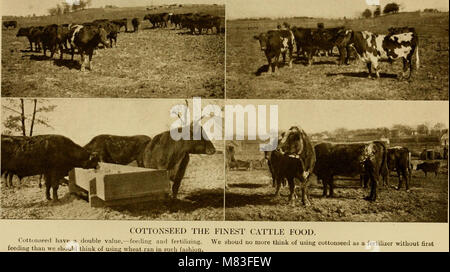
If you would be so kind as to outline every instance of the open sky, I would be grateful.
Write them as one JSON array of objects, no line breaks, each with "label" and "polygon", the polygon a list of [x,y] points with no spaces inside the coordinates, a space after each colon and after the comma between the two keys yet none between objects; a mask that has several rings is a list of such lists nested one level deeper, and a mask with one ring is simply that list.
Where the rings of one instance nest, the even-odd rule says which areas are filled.
[{"label": "open sky", "polygon": [[[227,100],[225,105],[233,105],[240,104],[244,106],[250,103],[254,105],[278,105],[278,121],[280,129],[287,129],[293,125],[301,126],[308,134],[344,127],[350,129],[385,127],[390,127],[395,124],[403,124],[413,126],[428,122],[432,125],[439,121],[449,127],[449,101],[370,101],[290,100],[277,101],[273,100]],[[36,128],[35,134],[59,134],[67,136],[79,144],[84,145],[93,137],[100,134],[129,135],[143,134],[153,136],[168,129],[175,119],[170,116],[170,109],[176,104],[185,104],[184,100],[160,99],[48,99],[48,103],[58,105],[53,113],[45,115],[54,129],[49,129],[41,126]],[[202,108],[208,104],[217,104],[223,101],[202,100]],[[27,112],[31,113],[31,104],[27,103]],[[10,112],[2,110],[2,119]],[[8,105],[8,99],[2,99],[3,105]],[[188,100],[191,109],[193,100]],[[269,114],[265,117],[268,121]]]},{"label": "open sky", "polygon": [[228,19],[269,17],[272,18],[302,16],[328,18],[340,18],[345,17],[349,18],[359,16],[367,8],[375,8],[367,4],[379,2],[382,8],[388,3],[393,2],[399,3],[402,11],[411,11],[422,10],[425,8],[436,8],[445,11],[449,11],[449,4],[447,0],[356,0],[268,0],[227,0],[226,7],[226,14]]},{"label": "open sky", "polygon": [[[35,14],[38,15],[44,15],[48,14],[48,9],[55,7],[59,3],[66,2],[72,3],[77,0],[1,0],[1,13],[3,16],[8,15],[14,15],[19,16]],[[132,7],[157,5],[178,3],[176,4],[224,4],[226,0],[92,0],[92,4],[91,7],[103,7],[106,5],[112,5],[120,7]]]}]

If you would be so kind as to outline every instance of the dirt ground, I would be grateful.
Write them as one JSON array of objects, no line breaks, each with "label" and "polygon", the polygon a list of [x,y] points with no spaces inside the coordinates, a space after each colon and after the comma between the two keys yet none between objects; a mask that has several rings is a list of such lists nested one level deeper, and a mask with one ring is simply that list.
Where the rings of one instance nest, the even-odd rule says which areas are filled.
[{"label": "dirt ground", "polygon": [[[306,99],[355,99],[382,100],[386,99],[405,100],[448,100],[448,13],[431,14],[421,13],[405,13],[395,15],[383,16],[379,18],[347,20],[316,19],[298,18],[274,20],[269,19],[251,20],[235,20],[227,21],[227,55],[226,59],[227,73],[227,98]],[[281,67],[275,75],[267,75],[267,60],[258,43],[253,36],[271,29],[275,29],[278,23],[287,22],[292,26],[303,27],[317,27],[317,22],[323,22],[326,27],[344,26],[354,30],[366,30],[378,33],[387,33],[388,28],[394,26],[406,26],[415,27],[419,35],[420,69],[415,71],[412,80],[398,81],[397,76],[402,70],[402,60],[397,60],[391,65],[386,62],[380,62],[381,78],[377,80],[367,78],[368,74],[366,65],[359,60],[352,60],[350,65],[337,66],[338,51],[336,47],[334,56],[315,57],[314,64],[308,67],[302,59],[295,60],[292,68]]]},{"label": "dirt ground", "polygon": [[[409,193],[404,188],[398,191],[391,187],[398,184],[398,179],[393,172],[390,178],[390,187],[380,187],[377,201],[373,203],[368,202],[363,199],[369,192],[359,186],[359,179],[352,179],[342,178],[336,181],[335,198],[322,198],[322,185],[317,183],[315,176],[311,177],[310,198],[312,205],[307,207],[303,206],[300,199],[296,199],[294,208],[288,202],[289,190],[287,186],[282,188],[280,198],[274,198],[275,189],[272,185],[272,181],[268,170],[238,171],[229,171],[227,175],[226,204],[226,220],[239,221],[341,221],[364,222],[447,222],[448,188],[448,164],[442,166],[439,175],[430,174],[425,178],[423,172],[413,170]],[[441,165],[446,162],[441,161]]]},{"label": "dirt ground", "polygon": [[45,188],[39,189],[38,184],[38,177],[26,178],[19,186],[15,178],[14,188],[6,188],[3,180],[1,190],[1,212],[2,218],[9,219],[77,219],[116,220],[175,220],[179,221],[188,220],[216,220],[224,220],[224,187],[223,154],[209,155],[192,155],[184,178],[181,184],[178,200],[174,202],[166,201],[157,201],[126,206],[101,208],[91,208],[86,201],[68,193],[68,186],[63,186],[57,191],[61,201],[55,203],[45,200]]},{"label": "dirt ground", "polygon": [[[140,30],[137,34],[123,31],[118,35],[117,46],[111,49],[98,49],[93,57],[93,71],[80,72],[80,55],[75,55],[74,61],[70,61],[70,54],[64,54],[64,59],[59,61],[59,54],[52,59],[43,57],[43,52],[29,52],[29,44],[26,37],[16,37],[17,30],[2,30],[2,96],[19,97],[122,97],[139,98],[144,97],[173,98],[183,98],[197,96],[205,98],[224,98],[224,61],[225,53],[224,34],[189,35],[187,29],[175,30],[172,25],[163,29],[152,29],[149,21],[143,21]],[[119,9],[113,13],[99,12],[94,18],[79,13],[79,19],[68,18],[56,23],[73,23],[75,19],[85,22],[100,18],[131,18],[135,16],[142,18],[147,11],[135,8],[124,11]],[[195,11],[224,16],[224,6],[200,6],[192,8],[179,8],[173,12],[180,13]],[[19,27],[25,25],[43,25],[54,23],[48,19],[42,19],[46,21],[26,22],[19,21]]]}]

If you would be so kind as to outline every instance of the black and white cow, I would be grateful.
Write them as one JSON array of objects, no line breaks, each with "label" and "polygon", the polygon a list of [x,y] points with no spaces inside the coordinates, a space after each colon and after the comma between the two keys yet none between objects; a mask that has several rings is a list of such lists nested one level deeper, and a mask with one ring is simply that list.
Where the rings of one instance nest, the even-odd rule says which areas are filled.
[{"label": "black and white cow", "polygon": [[283,58],[283,62],[286,62],[286,53],[289,52],[289,60],[288,65],[291,69],[293,60],[292,55],[293,50],[294,46],[294,36],[291,30],[280,29],[278,30],[271,30],[265,33],[262,33],[254,37],[254,39],[258,40],[260,45],[261,50],[264,51],[266,57],[268,61],[268,73],[275,72],[278,65],[280,54]]},{"label": "black and white cow", "polygon": [[406,32],[396,31],[387,35],[377,34],[367,31],[354,31],[350,42],[355,49],[360,59],[366,63],[369,74],[369,78],[371,78],[372,67],[374,69],[378,79],[380,76],[379,74],[378,63],[380,59],[386,59],[391,62],[397,59],[403,59],[403,71],[399,78],[403,78],[409,66],[409,70],[410,70],[408,78],[410,78],[413,70],[412,57],[416,53],[416,68],[418,69],[420,65],[419,54],[419,42],[417,34],[413,28],[408,28]]}]

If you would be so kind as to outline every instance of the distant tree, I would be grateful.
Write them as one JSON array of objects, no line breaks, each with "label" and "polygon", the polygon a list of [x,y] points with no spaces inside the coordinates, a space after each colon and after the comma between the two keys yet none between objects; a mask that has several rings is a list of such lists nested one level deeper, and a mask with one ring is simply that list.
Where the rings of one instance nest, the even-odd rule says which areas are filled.
[{"label": "distant tree", "polygon": [[373,13],[373,16],[376,17],[380,16],[381,14],[381,8],[382,7],[378,6],[377,7]]},{"label": "distant tree", "polygon": [[62,2],[61,9],[62,7],[62,12],[63,14],[67,14],[71,12],[72,8],[72,5],[67,2]]},{"label": "distant tree", "polygon": [[[7,103],[2,103],[2,115],[4,119],[2,120],[3,128],[2,133],[9,134],[19,133],[23,136],[33,136],[34,129],[37,125],[46,126],[44,127],[52,128],[48,120],[44,115],[55,110],[56,105],[52,105],[46,100],[39,99],[34,99],[27,104],[24,99],[16,100],[18,99],[6,99]],[[26,110],[27,106],[32,107],[32,111]],[[28,134],[27,131],[27,127],[29,127]]]},{"label": "distant tree", "polygon": [[433,128],[434,130],[441,131],[445,130],[447,128],[446,125],[440,122],[439,122],[437,123],[433,126]]},{"label": "distant tree", "polygon": [[51,16],[58,15],[58,11],[56,7],[48,9],[48,12]]},{"label": "distant tree", "polygon": [[411,135],[414,130],[413,128],[407,125],[400,124],[396,124],[392,126],[392,130],[396,130],[400,133],[404,135]]},{"label": "distant tree", "polygon": [[383,12],[385,14],[394,13],[398,13],[400,8],[400,7],[397,3],[393,2],[391,3],[389,3],[384,7]]},{"label": "distant tree", "polygon": [[366,9],[362,14],[362,15],[364,18],[368,18],[372,17],[372,11],[370,9]]},{"label": "distant tree", "polygon": [[425,124],[421,124],[417,126],[417,129],[416,129],[419,134],[424,135],[428,135],[429,133],[429,127]]}]

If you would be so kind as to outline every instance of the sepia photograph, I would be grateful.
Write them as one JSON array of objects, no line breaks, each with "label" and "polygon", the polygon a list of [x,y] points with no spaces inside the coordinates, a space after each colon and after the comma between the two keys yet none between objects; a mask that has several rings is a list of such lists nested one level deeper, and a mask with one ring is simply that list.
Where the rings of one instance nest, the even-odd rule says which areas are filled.
[{"label": "sepia photograph", "polygon": [[226,141],[226,193],[225,200],[226,220],[237,221],[304,221],[395,222],[448,222],[448,144],[449,102],[353,101],[323,101],[237,100],[230,100],[233,104],[245,106],[253,103],[278,106],[278,145],[273,151],[261,151],[260,144],[265,141],[258,138],[249,139],[244,131],[244,139]]},{"label": "sepia photograph", "polygon": [[[223,141],[210,140],[200,124],[203,136],[200,140],[184,139],[174,140],[171,131],[181,129],[175,122],[179,116],[170,114],[173,107],[179,105],[194,106],[186,100],[142,100],[102,99],[101,103],[96,99],[42,99],[2,98],[1,187],[1,218],[6,219],[59,219],[140,220],[223,220],[224,190],[224,162]],[[205,100],[204,105],[221,103],[221,101]],[[200,121],[193,120],[184,126],[191,127]],[[211,117],[202,115],[203,121]]]},{"label": "sepia photograph", "polygon": [[227,98],[240,99],[248,98],[281,99],[422,100],[448,100],[448,45],[449,3],[444,0],[428,1],[410,0],[406,1],[330,0],[309,1],[305,0],[283,0],[279,1],[263,0],[229,0],[226,5],[227,27],[226,36],[227,59],[226,66]]},{"label": "sepia photograph", "polygon": [[182,98],[196,96],[206,98],[224,98],[225,40],[225,8],[223,0],[181,0],[177,1],[147,0],[122,1],[118,0],[54,0],[32,1],[27,0],[9,1],[2,0],[2,93],[2,97],[75,97]]}]

